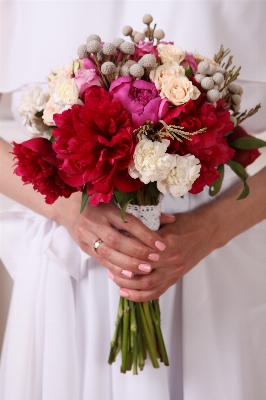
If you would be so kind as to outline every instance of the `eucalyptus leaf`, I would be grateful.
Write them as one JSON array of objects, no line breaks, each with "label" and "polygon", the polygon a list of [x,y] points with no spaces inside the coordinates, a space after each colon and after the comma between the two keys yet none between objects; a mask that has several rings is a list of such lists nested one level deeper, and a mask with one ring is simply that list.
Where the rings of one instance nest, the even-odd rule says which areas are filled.
[{"label": "eucalyptus leaf", "polygon": [[249,188],[246,182],[248,175],[243,166],[239,163],[235,161],[229,160],[227,163],[230,167],[240,178],[243,182],[244,186],[244,188],[237,200],[243,199],[247,197],[249,193]]},{"label": "eucalyptus leaf", "polygon": [[229,143],[231,147],[235,147],[234,148],[247,150],[251,149],[255,149],[259,148],[266,147],[266,141],[257,138],[251,137],[240,137],[242,138],[238,138]]},{"label": "eucalyptus leaf", "polygon": [[209,194],[210,196],[214,196],[218,194],[221,188],[224,177],[224,164],[222,164],[217,167],[217,171],[220,173],[220,177],[215,180],[212,185],[209,189]]}]

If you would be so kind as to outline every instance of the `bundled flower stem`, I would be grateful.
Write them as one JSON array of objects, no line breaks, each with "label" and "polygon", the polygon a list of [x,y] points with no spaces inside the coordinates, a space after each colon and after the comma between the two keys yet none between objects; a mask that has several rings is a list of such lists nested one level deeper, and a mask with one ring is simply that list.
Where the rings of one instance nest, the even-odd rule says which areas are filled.
[{"label": "bundled flower stem", "polygon": [[160,325],[160,319],[159,300],[137,303],[121,297],[120,298],[115,330],[111,345],[108,363],[111,364],[115,361],[116,357],[120,350],[122,355],[121,372],[123,373],[132,370],[134,376],[138,373],[138,369],[143,370],[148,352],[154,368],[159,368],[158,357],[167,367],[169,364],[168,358]]},{"label": "bundled flower stem", "polygon": [[[148,353],[154,368],[159,368],[158,357],[167,367],[169,363],[160,324],[160,318],[159,299],[155,300],[143,302],[133,302],[127,299],[120,297],[117,317],[115,331],[112,339],[108,363],[111,364],[115,361],[117,354],[121,351],[122,360],[121,367],[121,373],[132,370],[134,375],[138,374],[138,369],[143,370]],[[154,187],[151,182],[149,185],[145,185],[138,190],[135,198],[130,201],[138,206],[158,204],[159,200],[159,191],[154,191]],[[123,207],[123,202],[120,202],[120,206]]]}]

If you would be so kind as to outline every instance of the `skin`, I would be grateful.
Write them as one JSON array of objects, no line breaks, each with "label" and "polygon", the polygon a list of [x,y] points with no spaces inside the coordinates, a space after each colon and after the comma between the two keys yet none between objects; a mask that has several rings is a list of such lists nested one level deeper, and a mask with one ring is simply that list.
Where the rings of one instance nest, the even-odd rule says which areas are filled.
[{"label": "skin", "polygon": [[[177,282],[203,259],[214,250],[223,246],[239,234],[266,218],[266,168],[249,178],[250,194],[245,200],[236,201],[242,190],[241,184],[234,187],[208,204],[189,212],[174,215],[162,214],[160,231],[152,232],[134,217],[130,215],[125,216],[128,222],[126,227],[120,216],[120,212],[113,204],[99,204],[96,208],[88,204],[82,214],[79,213],[80,205],[80,193],[75,193],[68,199],[60,198],[51,206],[45,203],[42,195],[33,191],[31,185],[23,185],[20,178],[12,173],[13,158],[11,146],[0,139],[0,152],[1,166],[0,183],[2,193],[26,206],[34,211],[63,225],[81,249],[93,257],[108,270],[108,276],[119,286],[121,295],[133,301],[145,301],[157,298],[165,292],[169,287]],[[98,248],[97,255],[93,249],[93,245],[99,237],[104,241]],[[118,229],[126,230],[135,237],[126,237]],[[145,273],[139,269],[139,265],[152,268]]]}]

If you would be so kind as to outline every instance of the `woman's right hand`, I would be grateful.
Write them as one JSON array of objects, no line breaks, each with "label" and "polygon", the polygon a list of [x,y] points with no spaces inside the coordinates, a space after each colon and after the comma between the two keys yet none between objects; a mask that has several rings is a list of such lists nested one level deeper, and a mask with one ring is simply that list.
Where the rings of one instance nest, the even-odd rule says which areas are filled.
[{"label": "woman's right hand", "polygon": [[[56,201],[53,206],[55,214],[54,218],[59,224],[63,225],[82,250],[94,258],[110,271],[110,276],[128,279],[133,278],[135,273],[142,274],[146,274],[152,271],[152,263],[159,260],[160,251],[164,250],[165,246],[159,235],[142,224],[138,219],[131,215],[126,215],[127,223],[123,222],[120,214],[120,210],[114,205],[101,203],[95,207],[88,204],[80,215],[81,193],[75,193],[69,199],[61,198]],[[98,248],[96,253],[93,248],[94,243],[100,238],[103,241]],[[128,232],[131,236],[126,236],[119,230]]]}]

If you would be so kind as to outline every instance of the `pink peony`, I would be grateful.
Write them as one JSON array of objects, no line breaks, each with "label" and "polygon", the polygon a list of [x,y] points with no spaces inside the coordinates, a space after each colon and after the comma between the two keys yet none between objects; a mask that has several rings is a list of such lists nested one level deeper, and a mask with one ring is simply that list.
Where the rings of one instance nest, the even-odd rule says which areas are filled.
[{"label": "pink peony", "polygon": [[161,99],[158,91],[153,83],[142,80],[135,80],[131,77],[120,77],[112,83],[109,90],[113,97],[119,101],[129,113],[134,128],[137,128],[145,124],[148,119],[156,124],[168,110],[169,107],[167,98]]}]

